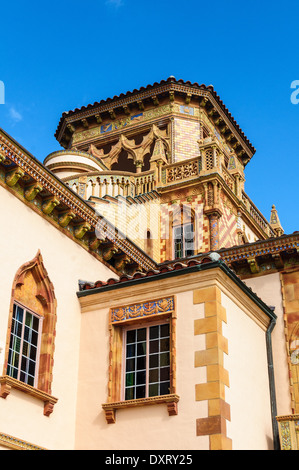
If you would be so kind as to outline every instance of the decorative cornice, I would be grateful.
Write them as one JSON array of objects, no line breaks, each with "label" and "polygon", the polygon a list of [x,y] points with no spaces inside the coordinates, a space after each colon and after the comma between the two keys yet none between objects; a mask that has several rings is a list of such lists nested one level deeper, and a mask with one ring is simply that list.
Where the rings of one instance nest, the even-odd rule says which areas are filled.
[{"label": "decorative cornice", "polygon": [[102,407],[105,413],[107,423],[112,424],[116,422],[116,410],[142,406],[149,405],[166,404],[167,406],[169,416],[178,415],[177,404],[180,398],[177,394],[168,394],[170,395],[165,395],[145,398],[123,401],[107,403],[103,404]]},{"label": "decorative cornice", "polygon": [[15,450],[47,450],[47,449],[28,442],[18,438],[12,436],[5,433],[0,432],[0,445],[1,445],[10,449]]},{"label": "decorative cornice", "polygon": [[19,390],[36,398],[44,402],[44,415],[49,416],[53,411],[54,405],[57,403],[58,399],[54,397],[49,394],[42,391],[25,383],[11,377],[7,375],[0,377],[0,397],[5,399],[10,393],[12,388]]},{"label": "decorative cornice", "polygon": [[116,96],[112,99],[108,99],[75,109],[75,110],[63,113],[57,128],[55,135],[58,141],[61,141],[64,133],[69,125],[78,120],[82,123],[82,119],[99,116],[103,113],[114,113],[116,108],[121,109],[125,112],[131,104],[139,104],[140,110],[145,100],[155,100],[154,106],[157,106],[157,97],[163,95],[168,95],[170,102],[173,98],[175,93],[186,95],[189,103],[192,98],[202,99],[201,106],[207,107],[208,103],[224,120],[228,131],[232,133],[239,142],[247,156],[248,161],[255,152],[254,148],[222,101],[214,90],[213,86],[200,85],[196,83],[192,84],[188,81],[178,80],[171,76],[167,80],[163,80],[159,83],[155,83],[144,88]]},{"label": "decorative cornice", "polygon": [[[122,252],[130,258],[132,265],[141,270],[146,270],[154,267],[155,263],[133,243],[115,229],[112,224],[99,214],[83,199],[45,167],[34,157],[3,131],[0,128],[0,159],[2,167],[2,179],[0,171],[0,184],[8,189],[27,204],[31,204],[31,208],[60,229],[59,216],[67,211],[73,215],[68,221],[72,229],[64,232],[104,263],[105,263],[99,252],[93,252],[90,248],[90,240],[95,238],[99,234],[102,242],[114,245],[118,254]],[[76,229],[84,224],[90,237],[83,239],[76,237]],[[51,212],[43,212],[44,205],[54,198],[56,202],[50,209],[58,211],[55,218]],[[32,194],[32,200],[26,199],[25,190],[36,184],[40,187]],[[113,272],[118,272],[114,267],[114,259],[106,264]]]}]

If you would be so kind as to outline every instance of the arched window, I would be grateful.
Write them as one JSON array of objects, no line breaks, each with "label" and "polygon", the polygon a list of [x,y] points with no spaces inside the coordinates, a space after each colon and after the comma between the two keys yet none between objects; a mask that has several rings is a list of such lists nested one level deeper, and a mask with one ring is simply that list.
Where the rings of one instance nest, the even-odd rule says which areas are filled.
[{"label": "arched window", "polygon": [[4,374],[50,395],[51,391],[55,333],[56,317],[56,301],[53,286],[47,275],[40,252],[38,252],[35,258],[21,267],[16,274],[13,285],[7,338],[6,357],[4,367]]},{"label": "arched window", "polygon": [[145,250],[148,255],[152,258],[153,258],[153,241],[152,237],[151,232],[150,230],[147,230],[146,235],[146,243]]},{"label": "arched window", "polygon": [[183,205],[174,211],[173,216],[173,242],[174,258],[182,258],[194,255],[195,249],[195,232],[194,215],[188,206]]}]

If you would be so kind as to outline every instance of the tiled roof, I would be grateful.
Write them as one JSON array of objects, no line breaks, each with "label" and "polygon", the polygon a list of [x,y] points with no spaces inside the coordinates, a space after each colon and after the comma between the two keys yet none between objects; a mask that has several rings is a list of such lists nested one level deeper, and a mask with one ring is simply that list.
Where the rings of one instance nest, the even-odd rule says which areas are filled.
[{"label": "tiled roof", "polygon": [[166,264],[157,265],[157,269],[148,270],[147,272],[135,272],[134,275],[122,275],[119,279],[111,278],[106,281],[97,281],[93,283],[90,282],[80,281],[79,284],[80,291],[86,291],[86,290],[102,288],[118,284],[129,283],[136,280],[152,277],[176,271],[181,270],[195,266],[199,266],[210,262],[217,261],[221,258],[216,254],[208,254],[200,260],[191,259],[184,262],[176,262],[174,265],[170,266]]},{"label": "tiled roof", "polygon": [[180,79],[176,79],[172,76],[171,76],[165,80],[162,80],[153,84],[149,84],[145,87],[144,87],[116,95],[112,98],[108,98],[92,104],[71,110],[63,113],[54,136],[58,138],[59,133],[64,120],[66,118],[79,113],[114,102],[128,98],[141,93],[155,89],[168,84],[180,85],[196,89],[204,90],[210,92],[228,118],[242,137],[252,152],[255,153],[255,149],[248,139],[218,95],[211,84],[207,86],[204,84],[199,85],[197,82],[193,83]]},{"label": "tiled roof", "polygon": [[178,262],[171,266],[162,264],[158,266],[156,270],[150,270],[146,272],[136,272],[133,276],[123,275],[119,279],[111,278],[106,281],[97,281],[93,283],[83,281],[79,281],[79,292],[77,292],[77,297],[82,297],[91,294],[116,288],[129,287],[137,283],[155,280],[160,280],[171,275],[179,275],[190,274],[191,272],[202,271],[207,269],[220,268],[243,290],[245,294],[249,296],[268,316],[274,320],[276,319],[273,308],[265,304],[261,298],[253,291],[251,287],[247,286],[235,272],[230,269],[217,252],[211,252],[206,254],[199,260],[191,259],[184,263]]}]

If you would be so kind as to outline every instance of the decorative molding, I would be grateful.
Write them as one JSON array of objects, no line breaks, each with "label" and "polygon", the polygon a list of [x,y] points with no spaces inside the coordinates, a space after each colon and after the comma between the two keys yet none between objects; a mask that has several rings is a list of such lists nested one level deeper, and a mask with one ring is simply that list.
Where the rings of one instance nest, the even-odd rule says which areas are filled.
[{"label": "decorative molding", "polygon": [[18,438],[12,436],[5,433],[0,432],[0,446],[6,447],[13,450],[47,450],[47,449],[28,442]]},{"label": "decorative molding", "polygon": [[[102,218],[87,202],[82,199],[57,177],[20,146],[11,139],[2,131],[0,131],[0,156],[5,167],[9,167],[4,175],[4,179],[0,177],[0,184],[4,187],[10,190],[13,194],[38,213],[44,218],[46,214],[42,209],[44,201],[41,193],[46,194],[45,201],[52,197],[56,200],[55,206],[58,212],[58,216],[54,217],[53,207],[50,211],[46,219],[58,228],[60,228],[58,221],[60,207],[64,210],[73,213],[78,222],[90,224],[90,232],[96,231],[131,258],[131,265],[135,265],[140,270],[146,270],[154,268],[155,264],[152,260],[128,239],[124,239],[110,223]],[[26,187],[24,182],[24,189],[20,186],[20,182],[23,177],[30,181],[30,185],[38,184],[38,190],[30,193],[29,202],[25,196]],[[79,244],[84,248],[90,252],[88,243],[83,239],[78,239],[68,230],[63,232]],[[105,264],[99,253],[91,253],[96,257]],[[106,263],[109,268],[114,271],[113,263]],[[35,204],[37,196],[41,198],[40,204]]]},{"label": "decorative molding", "polygon": [[44,402],[44,415],[49,416],[53,411],[54,405],[57,403],[58,399],[42,391],[20,381],[13,378],[9,376],[5,375],[0,377],[0,397],[5,399],[10,393],[12,388],[19,390]]},{"label": "decorative molding", "polygon": [[175,394],[171,394],[167,395],[164,395],[146,398],[115,402],[107,403],[103,404],[102,407],[105,413],[106,420],[108,424],[112,424],[116,422],[116,411],[119,409],[123,409],[142,406],[149,405],[166,404],[169,416],[173,416],[178,414],[178,410],[177,405],[179,401],[180,397]]},{"label": "decorative molding", "polygon": [[113,323],[125,321],[133,319],[156,316],[162,314],[171,314],[175,310],[174,297],[168,297],[157,300],[135,304],[123,307],[115,308],[111,308],[110,318],[110,322]]}]

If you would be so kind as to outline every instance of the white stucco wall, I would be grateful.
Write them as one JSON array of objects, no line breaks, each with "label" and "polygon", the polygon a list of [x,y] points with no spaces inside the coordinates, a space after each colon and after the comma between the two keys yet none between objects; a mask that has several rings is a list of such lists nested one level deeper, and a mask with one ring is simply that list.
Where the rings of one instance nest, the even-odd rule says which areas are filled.
[{"label": "white stucco wall", "polygon": [[280,277],[279,273],[275,273],[262,276],[254,277],[243,281],[258,295],[263,299],[266,304],[275,307],[275,312],[277,319],[275,327],[272,334],[272,346],[274,367],[275,385],[277,408],[277,412],[278,416],[291,414],[291,401],[289,375],[287,356],[287,350],[285,338],[285,328],[283,314],[283,309]]},{"label": "white stucco wall", "polygon": [[167,449],[209,449],[209,441],[207,436],[196,437],[196,418],[207,416],[207,402],[195,402],[195,384],[206,381],[205,371],[200,368],[194,369],[194,351],[205,348],[204,337],[194,336],[194,319],[203,317],[203,306],[193,305],[193,292],[188,291],[177,295],[177,338],[176,342],[177,356],[177,394],[181,397],[178,406],[178,416],[169,416],[165,404],[153,405],[124,409],[116,411],[116,423],[107,425],[104,412],[101,405],[107,402],[107,394],[109,358],[109,331],[108,327],[109,309],[97,310],[82,314],[81,355],[80,359],[76,445],[76,449],[108,449],[112,450]]},{"label": "white stucco wall", "polygon": [[[0,398],[0,431],[48,449],[72,449],[74,444],[75,414],[81,316],[79,303],[76,295],[79,279],[90,280],[107,279],[116,275],[86,251],[37,214],[0,185],[1,215],[0,278],[0,346],[5,346],[12,286],[15,275],[20,266],[34,258],[40,249],[44,265],[53,284],[57,301],[57,318],[52,388],[52,395],[59,399],[50,417],[43,416],[43,403],[19,391],[12,390],[9,396],[5,399]],[[0,355],[0,375],[3,373],[4,349]]]},{"label": "white stucco wall", "polygon": [[231,410],[231,420],[227,422],[227,436],[233,440],[233,450],[272,450],[272,429],[270,399],[265,331],[226,295],[222,293],[222,304],[226,309],[227,323],[223,323],[223,335],[228,339],[228,355],[224,355],[224,367],[229,373],[229,387],[226,387],[226,402],[230,404]]}]

